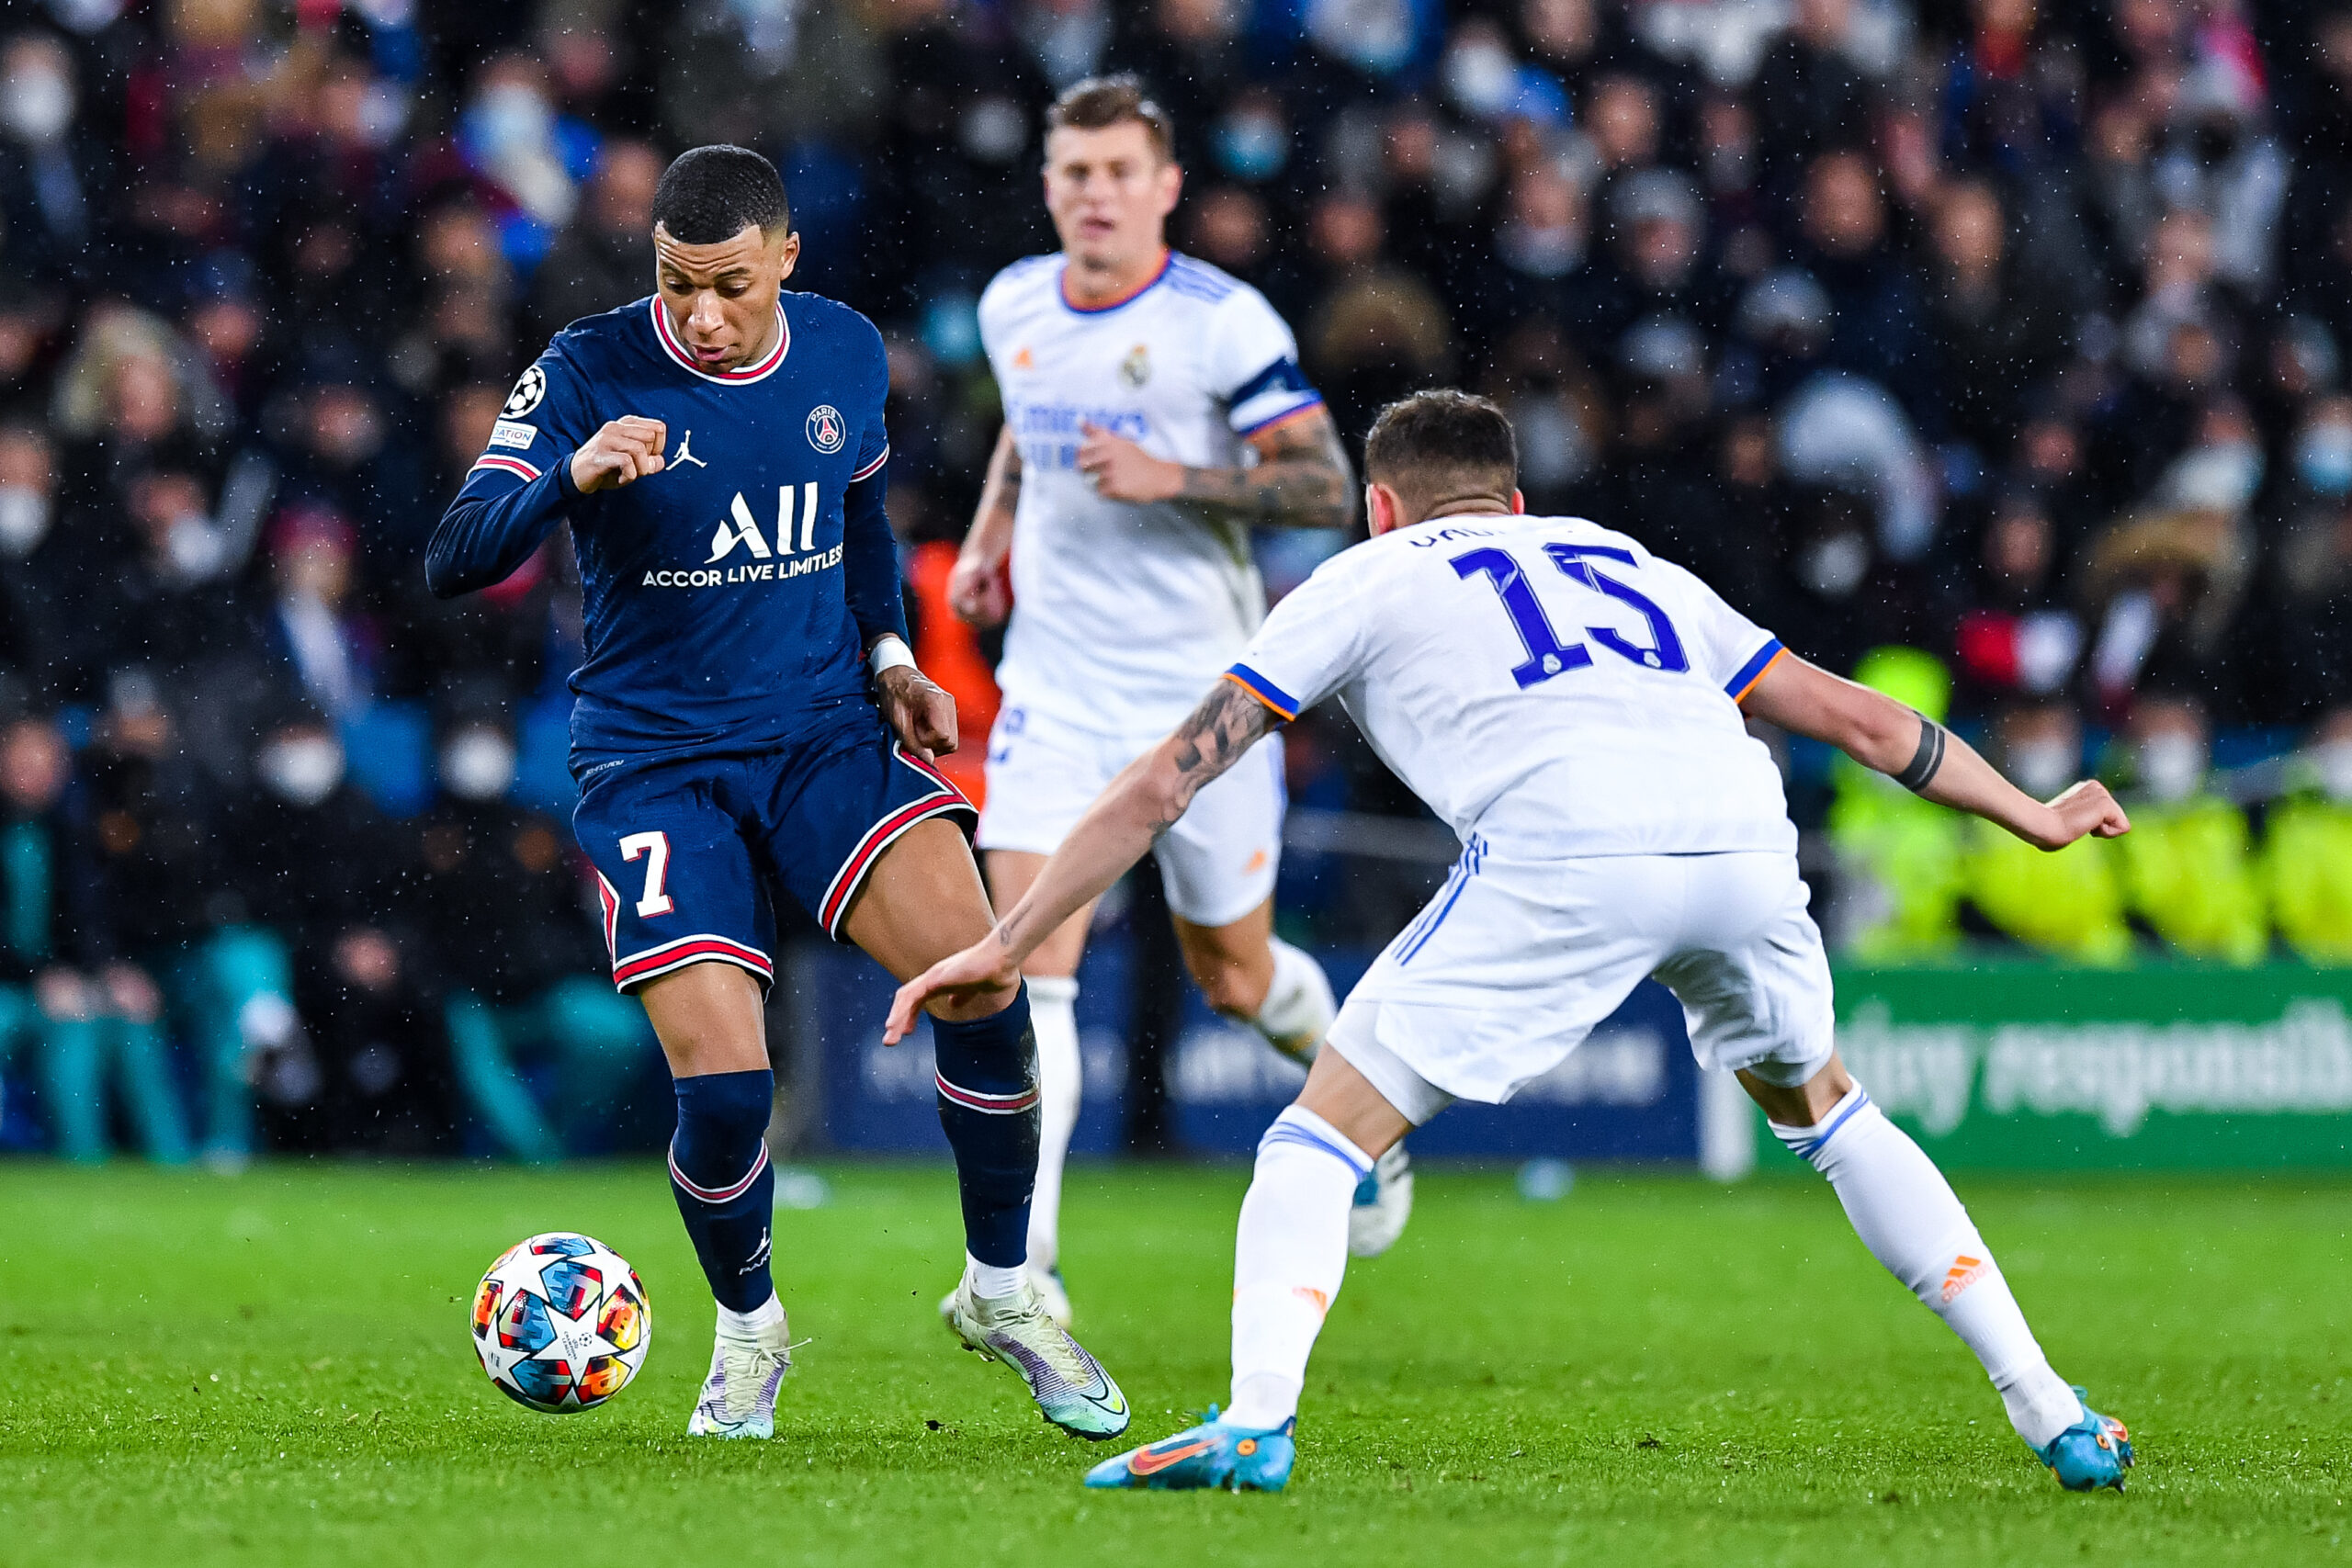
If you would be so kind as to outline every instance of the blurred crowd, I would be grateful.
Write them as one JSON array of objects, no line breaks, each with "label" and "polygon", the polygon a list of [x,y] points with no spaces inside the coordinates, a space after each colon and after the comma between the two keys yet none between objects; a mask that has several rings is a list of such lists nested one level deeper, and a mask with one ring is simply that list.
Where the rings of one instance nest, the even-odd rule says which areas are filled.
[{"label": "blurred crowd", "polygon": [[[1800,651],[1948,718],[2037,791],[2095,769],[2123,791],[2140,831],[2051,858],[2018,852],[1805,745],[1778,739],[1831,934],[1862,958],[1929,960],[1985,941],[2098,964],[2151,954],[2352,961],[2352,7],[2272,0],[21,0],[0,34],[0,1070],[30,1086],[56,1146],[94,1156],[119,1122],[158,1156],[236,1163],[266,1144],[553,1154],[593,1143],[652,1051],[635,1008],[613,998],[564,808],[561,681],[579,647],[575,577],[560,538],[496,591],[449,605],[423,592],[421,549],[520,369],[562,323],[649,291],[650,195],[667,155],[718,139],[762,149],[784,170],[806,249],[796,284],[849,300],[882,325],[892,355],[892,495],[925,662],[959,662],[977,728],[987,656],[940,608],[943,559],[968,520],[998,418],[974,308],[995,269],[1053,244],[1038,197],[1042,108],[1076,79],[1133,69],[1175,116],[1187,179],[1177,243],[1268,294],[1351,441],[1385,399],[1442,382],[1493,394],[1519,424],[1531,508],[1588,513],[1683,561]],[[1427,881],[1342,852],[1298,852],[1284,867],[1285,917],[1323,941],[1379,941],[1405,919]],[[1289,750],[1296,805],[1361,818],[1415,810],[1337,715],[1317,715]],[[1261,541],[1277,594],[1343,540],[1290,534]]]}]

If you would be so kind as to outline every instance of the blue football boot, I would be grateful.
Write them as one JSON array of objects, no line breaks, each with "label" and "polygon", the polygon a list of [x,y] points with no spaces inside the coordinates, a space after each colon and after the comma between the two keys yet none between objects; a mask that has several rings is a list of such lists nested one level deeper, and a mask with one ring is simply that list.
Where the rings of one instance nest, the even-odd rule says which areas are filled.
[{"label": "blue football boot", "polygon": [[[2122,1491],[2125,1483],[2125,1472],[2135,1462],[2128,1431],[2120,1420],[2092,1412],[2085,1402],[2083,1417],[2035,1452],[2068,1491],[2086,1492],[2105,1486]],[[2077,1386],[2074,1392],[2082,1399],[2085,1391]]]},{"label": "blue football boot", "polygon": [[1218,1424],[1212,1405],[1209,1422],[1096,1465],[1084,1479],[1086,1487],[1181,1490],[1213,1489],[1279,1492],[1288,1483],[1295,1459],[1295,1416],[1274,1429],[1250,1429]]}]

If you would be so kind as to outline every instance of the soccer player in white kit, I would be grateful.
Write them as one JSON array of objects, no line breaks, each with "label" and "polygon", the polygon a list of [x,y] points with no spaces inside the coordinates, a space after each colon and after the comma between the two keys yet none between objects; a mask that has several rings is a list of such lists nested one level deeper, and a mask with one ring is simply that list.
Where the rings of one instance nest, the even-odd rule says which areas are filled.
[{"label": "soccer player in white kit", "polygon": [[1366,441],[1372,539],[1329,560],[1275,609],[1220,683],[1174,734],[1121,774],[989,937],[900,989],[889,1029],[903,1032],[923,998],[1007,981],[1042,935],[1125,871],[1260,734],[1336,693],[1387,763],[1458,832],[1465,849],[1453,877],[1351,994],[1300,1095],[1262,1138],[1237,1240],[1232,1401],[1221,1417],[1095,1467],[1089,1486],[1282,1488],[1293,1467],[1295,1413],[1309,1352],[1343,1274],[1349,1194],[1380,1151],[1457,1098],[1499,1102],[1555,1066],[1646,976],[1675,991],[1702,1066],[1735,1071],[1782,1140],[1826,1175],[1867,1247],[1979,1356],[2018,1434],[2070,1490],[2121,1484],[2132,1450],[2122,1424],[2092,1412],[2049,1365],[1986,1246],[1939,1171],[1849,1077],[1835,1053],[1830,973],[1798,870],[1777,768],[1744,716],[1827,741],[1934,800],[1984,817],[2045,850],[2130,829],[2123,810],[2093,781],[2041,804],[2014,788],[1967,746],[1909,708],[1798,660],[1686,571],[1591,521],[1520,515],[1511,427],[1495,405],[1457,392],[1430,392],[1391,406]]},{"label": "soccer player in white kit", "polygon": [[[1010,908],[1109,780],[1168,732],[1260,626],[1266,601],[1250,551],[1253,525],[1340,527],[1352,520],[1353,487],[1333,421],[1300,371],[1294,335],[1258,292],[1227,274],[1169,250],[1163,230],[1182,187],[1168,120],[1132,76],[1079,83],[1050,111],[1044,191],[1063,250],[1014,264],[990,283],[978,306],[983,341],[1002,397],[1006,421],[949,590],[959,615],[984,626],[1005,618],[1005,566],[1010,558],[1011,619],[998,676],[1004,700],[989,745],[986,796],[977,836],[998,908]],[[1304,1063],[1311,1058],[1335,1011],[1329,986],[1312,958],[1272,935],[1272,909],[1284,799],[1280,743],[1270,739],[1200,795],[1190,815],[1158,848],[1185,964],[1213,1007]],[[1029,1244],[1031,1280],[1059,1321],[1070,1316],[1057,1266],[1060,1173],[1080,1103],[1080,1070],[1073,1003],[1091,901],[1043,942],[1027,964],[1044,1123]],[[1356,1222],[1360,1249],[1393,1241],[1411,1192],[1399,1153],[1389,1160],[1383,1199]]]}]

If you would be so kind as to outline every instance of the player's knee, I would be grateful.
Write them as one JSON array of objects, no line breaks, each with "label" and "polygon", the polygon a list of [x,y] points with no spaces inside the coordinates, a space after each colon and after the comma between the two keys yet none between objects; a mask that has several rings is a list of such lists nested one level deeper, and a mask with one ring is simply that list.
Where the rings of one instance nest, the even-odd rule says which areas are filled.
[{"label": "player's knee", "polygon": [[936,1021],[950,1023],[963,1023],[997,1016],[1010,1007],[1020,993],[1019,986],[968,997],[935,998],[925,1006],[926,1012]]},{"label": "player's knee", "polygon": [[1186,969],[1212,1009],[1222,1015],[1245,1020],[1254,1017],[1266,998],[1267,976],[1252,972],[1254,967],[1227,953],[1186,953]]}]

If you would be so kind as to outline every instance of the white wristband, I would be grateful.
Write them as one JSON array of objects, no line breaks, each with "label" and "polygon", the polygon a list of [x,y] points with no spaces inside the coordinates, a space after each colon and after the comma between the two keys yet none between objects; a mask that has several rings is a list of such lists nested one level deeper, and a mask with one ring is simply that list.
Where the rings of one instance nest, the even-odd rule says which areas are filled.
[{"label": "white wristband", "polygon": [[876,679],[890,669],[900,667],[915,668],[916,661],[904,640],[894,634],[887,634],[874,644],[868,654],[869,670]]}]

